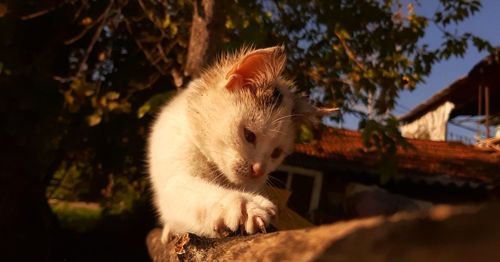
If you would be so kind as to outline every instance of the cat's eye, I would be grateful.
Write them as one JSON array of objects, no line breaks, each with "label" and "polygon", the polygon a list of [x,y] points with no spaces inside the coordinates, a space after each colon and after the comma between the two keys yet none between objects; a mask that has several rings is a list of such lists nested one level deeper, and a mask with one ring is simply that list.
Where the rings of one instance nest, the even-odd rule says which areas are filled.
[{"label": "cat's eye", "polygon": [[244,133],[244,136],[246,141],[252,144],[255,144],[256,142],[256,135],[251,131],[246,128],[243,129]]},{"label": "cat's eye", "polygon": [[282,149],[278,148],[276,148],[272,151],[271,156],[274,160],[275,159],[281,156],[282,152]]}]

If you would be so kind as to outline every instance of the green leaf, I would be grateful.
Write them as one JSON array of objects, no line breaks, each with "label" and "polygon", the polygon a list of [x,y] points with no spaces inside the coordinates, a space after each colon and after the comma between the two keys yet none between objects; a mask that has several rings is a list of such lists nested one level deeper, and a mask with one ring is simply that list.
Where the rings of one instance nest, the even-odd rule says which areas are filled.
[{"label": "green leaf", "polygon": [[159,107],[163,105],[168,101],[176,94],[176,90],[172,90],[159,94],[155,95],[152,97],[147,101],[138,109],[137,114],[138,118],[142,118],[145,114],[152,113],[159,109]]}]

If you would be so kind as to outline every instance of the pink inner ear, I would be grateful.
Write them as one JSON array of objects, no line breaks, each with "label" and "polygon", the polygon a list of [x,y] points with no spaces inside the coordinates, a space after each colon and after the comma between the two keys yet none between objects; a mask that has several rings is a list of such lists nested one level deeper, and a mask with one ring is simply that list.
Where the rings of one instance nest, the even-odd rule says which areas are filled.
[{"label": "pink inner ear", "polygon": [[242,87],[244,83],[243,81],[243,77],[241,75],[237,74],[233,74],[229,76],[229,79],[226,85],[226,88],[229,90],[233,90],[239,87]]},{"label": "pink inner ear", "polygon": [[258,53],[254,53],[256,54],[251,54],[243,59],[243,60],[238,66],[234,72],[240,75],[241,75],[246,79],[250,78],[257,74],[258,71],[265,67],[268,58],[266,54]]},{"label": "pink inner ear", "polygon": [[241,62],[236,65],[230,70],[226,76],[226,79],[228,79],[228,83],[226,84],[226,88],[230,90],[243,86],[247,80],[255,76],[260,70],[264,69],[266,65],[269,61],[271,52],[267,51],[257,51],[246,56]]}]

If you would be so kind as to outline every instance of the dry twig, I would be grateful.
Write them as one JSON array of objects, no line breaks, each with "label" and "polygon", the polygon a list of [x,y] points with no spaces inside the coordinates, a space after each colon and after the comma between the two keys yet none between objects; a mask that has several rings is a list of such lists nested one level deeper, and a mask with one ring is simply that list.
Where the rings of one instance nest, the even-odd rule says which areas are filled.
[{"label": "dry twig", "polygon": [[36,18],[42,16],[51,12],[55,10],[60,7],[66,3],[66,1],[61,1],[61,2],[57,4],[36,12],[28,15],[21,16],[21,20],[28,20]]},{"label": "dry twig", "polygon": [[[104,19],[103,20],[99,25],[94,34],[89,45],[86,50],[85,54],[83,58],[80,62],[76,76],[77,75],[78,76],[84,71],[86,63],[93,49],[95,44],[99,38],[104,27],[104,26],[108,20]],[[114,2],[114,0],[110,0],[110,2],[103,14],[105,18],[106,17],[108,16],[113,6]]]}]

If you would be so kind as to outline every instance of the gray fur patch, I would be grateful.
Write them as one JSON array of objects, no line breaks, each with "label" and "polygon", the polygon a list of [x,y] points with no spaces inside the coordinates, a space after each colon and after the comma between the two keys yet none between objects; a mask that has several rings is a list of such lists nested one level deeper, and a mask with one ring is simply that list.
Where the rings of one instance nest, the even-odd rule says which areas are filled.
[{"label": "gray fur patch", "polygon": [[281,106],[283,101],[283,95],[279,89],[278,87],[273,87],[271,88],[265,88],[261,89],[261,91],[256,93],[256,97],[259,102],[259,104],[263,106],[264,107],[271,108],[275,109]]}]

